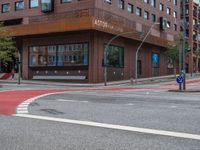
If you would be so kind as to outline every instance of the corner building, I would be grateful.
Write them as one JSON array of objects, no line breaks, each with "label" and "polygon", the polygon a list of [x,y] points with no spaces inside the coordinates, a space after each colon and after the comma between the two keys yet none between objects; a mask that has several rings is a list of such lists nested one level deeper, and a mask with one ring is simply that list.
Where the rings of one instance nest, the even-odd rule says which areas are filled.
[{"label": "corner building", "polygon": [[[65,80],[79,82],[95,83],[104,81],[104,69],[103,65],[104,51],[106,45],[110,39],[119,34],[129,32],[129,34],[124,34],[112,41],[108,49],[107,57],[108,73],[108,81],[123,80],[134,78],[135,70],[135,58],[136,50],[144,37],[150,31],[139,52],[138,59],[138,77],[148,77],[164,75],[172,73],[172,67],[164,54],[166,43],[173,40],[180,30],[179,22],[180,18],[180,0],[23,0],[0,0],[1,9],[0,20],[4,22],[8,29],[16,38],[17,45],[22,57],[22,74],[24,79],[59,80]],[[164,20],[165,26],[161,28],[160,20]]]}]

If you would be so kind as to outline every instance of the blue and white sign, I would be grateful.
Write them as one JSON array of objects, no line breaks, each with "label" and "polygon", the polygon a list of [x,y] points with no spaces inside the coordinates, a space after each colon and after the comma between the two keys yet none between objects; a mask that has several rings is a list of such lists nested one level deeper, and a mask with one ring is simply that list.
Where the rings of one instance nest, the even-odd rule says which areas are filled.
[{"label": "blue and white sign", "polygon": [[152,53],[151,58],[152,63],[152,67],[157,68],[159,67],[159,55],[156,53]]},{"label": "blue and white sign", "polygon": [[183,83],[183,77],[182,76],[178,76],[176,79],[176,82],[180,84]]}]

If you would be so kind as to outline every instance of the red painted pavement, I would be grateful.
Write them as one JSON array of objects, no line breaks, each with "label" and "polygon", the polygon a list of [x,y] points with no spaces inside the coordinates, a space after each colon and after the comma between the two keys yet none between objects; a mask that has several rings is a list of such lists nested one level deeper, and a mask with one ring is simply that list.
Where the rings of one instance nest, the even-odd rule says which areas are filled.
[{"label": "red painted pavement", "polygon": [[15,114],[16,112],[16,107],[21,103],[32,97],[33,97],[44,94],[48,93],[57,92],[61,92],[61,90],[18,90],[14,91],[4,91],[0,92],[0,114],[8,115]]},{"label": "red painted pavement", "polygon": [[169,90],[169,88],[136,88],[118,87],[106,87],[104,88],[94,88],[76,89],[68,89],[64,90],[48,89],[30,90],[23,90],[5,91],[0,91],[0,114],[8,115],[15,114],[16,112],[16,107],[21,103],[33,97],[49,93],[59,92],[70,91],[99,91],[103,90],[112,91],[117,91],[134,90]]}]

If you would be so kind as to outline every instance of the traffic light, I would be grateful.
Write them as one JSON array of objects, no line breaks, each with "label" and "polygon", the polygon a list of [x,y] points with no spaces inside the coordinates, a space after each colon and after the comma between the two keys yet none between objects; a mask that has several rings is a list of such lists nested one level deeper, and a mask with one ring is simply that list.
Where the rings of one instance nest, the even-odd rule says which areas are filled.
[{"label": "traffic light", "polygon": [[163,17],[160,17],[160,30],[162,30],[162,31],[166,29],[167,27],[167,19]]}]

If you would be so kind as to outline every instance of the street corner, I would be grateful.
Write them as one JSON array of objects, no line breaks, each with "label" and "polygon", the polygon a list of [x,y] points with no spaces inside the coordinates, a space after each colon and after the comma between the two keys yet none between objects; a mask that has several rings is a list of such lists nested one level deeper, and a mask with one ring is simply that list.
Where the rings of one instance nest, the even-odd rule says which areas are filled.
[{"label": "street corner", "polygon": [[[46,94],[55,93],[64,92],[64,90],[56,90],[50,89],[52,90],[44,89],[41,89],[37,90],[13,90],[1,91],[0,94],[0,114],[5,115],[10,115],[15,114],[18,112],[28,112],[28,106],[27,104],[27,109],[23,108],[18,108],[18,106],[23,106],[20,104],[24,104],[27,100],[30,103],[38,97]],[[21,111],[18,110],[22,109],[21,110]]]}]

